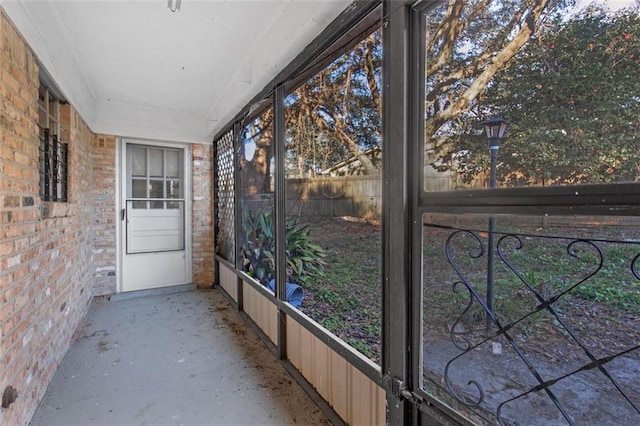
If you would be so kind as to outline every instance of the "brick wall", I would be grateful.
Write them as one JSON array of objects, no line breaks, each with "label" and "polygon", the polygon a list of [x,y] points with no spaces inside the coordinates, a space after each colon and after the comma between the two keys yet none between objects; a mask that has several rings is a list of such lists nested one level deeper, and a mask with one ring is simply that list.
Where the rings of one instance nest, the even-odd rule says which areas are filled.
[{"label": "brick wall", "polygon": [[117,289],[116,264],[117,260],[116,249],[117,224],[116,219],[116,140],[115,136],[98,135],[94,140],[92,158],[93,186],[92,190],[94,213],[94,252],[95,258],[94,281],[94,295],[106,295],[115,293]]},{"label": "brick wall", "polygon": [[[39,145],[37,121],[39,70],[35,56],[0,10],[0,394],[8,384],[18,389],[18,400],[7,409],[0,409],[0,425],[27,424],[40,401],[71,341],[74,332],[87,312],[92,296],[116,293],[117,286],[116,136],[94,135],[71,105],[61,106],[61,140],[69,146],[69,180],[68,203],[41,202],[39,195]],[[193,282],[200,287],[209,287],[213,284],[212,149],[211,144],[194,144],[192,149],[193,217]]]},{"label": "brick wall", "polygon": [[94,266],[91,195],[90,191],[92,167],[90,157],[94,136],[70,106],[63,107],[61,113],[62,137],[69,145],[69,203],[43,203],[39,197],[37,106],[38,99],[39,71],[35,57],[5,17],[0,14],[0,208],[0,360],[0,392],[9,384],[18,389],[18,400],[7,409],[0,409],[0,425],[26,424],[30,419],[68,347],[75,329],[87,311],[92,292],[92,279]]},{"label": "brick wall", "polygon": [[193,228],[193,282],[200,287],[210,287],[213,283],[213,262],[214,251],[213,242],[212,193],[213,171],[213,153],[212,144],[193,144],[192,149],[192,155],[193,159],[192,170],[193,202],[192,206],[193,214],[192,222]]}]

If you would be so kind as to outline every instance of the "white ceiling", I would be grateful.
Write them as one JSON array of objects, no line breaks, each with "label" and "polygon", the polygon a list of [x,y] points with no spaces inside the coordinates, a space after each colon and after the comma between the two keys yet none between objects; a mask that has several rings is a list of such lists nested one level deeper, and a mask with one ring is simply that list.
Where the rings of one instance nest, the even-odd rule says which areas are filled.
[{"label": "white ceiling", "polygon": [[351,0],[240,0],[214,1],[182,0],[181,10],[174,13],[167,8],[167,0],[113,1],[80,0],[72,1],[0,0],[0,5],[28,42],[65,97],[78,111],[94,132],[133,137],[192,142],[207,142],[226,124],[349,4]]}]

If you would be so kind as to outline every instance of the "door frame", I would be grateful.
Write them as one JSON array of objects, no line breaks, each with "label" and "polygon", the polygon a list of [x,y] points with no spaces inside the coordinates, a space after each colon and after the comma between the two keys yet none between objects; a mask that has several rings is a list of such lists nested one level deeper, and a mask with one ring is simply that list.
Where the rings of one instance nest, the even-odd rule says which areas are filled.
[{"label": "door frame", "polygon": [[193,264],[192,241],[193,236],[192,217],[192,143],[177,142],[129,137],[116,137],[116,210],[115,214],[116,220],[116,250],[117,256],[116,292],[121,294],[124,290],[123,263],[125,252],[123,245],[125,240],[123,222],[121,218],[121,212],[124,207],[123,191],[126,180],[126,163],[123,159],[127,144],[131,144],[184,149],[183,161],[184,165],[184,197],[185,203],[184,222],[185,256],[188,283],[193,282]]}]

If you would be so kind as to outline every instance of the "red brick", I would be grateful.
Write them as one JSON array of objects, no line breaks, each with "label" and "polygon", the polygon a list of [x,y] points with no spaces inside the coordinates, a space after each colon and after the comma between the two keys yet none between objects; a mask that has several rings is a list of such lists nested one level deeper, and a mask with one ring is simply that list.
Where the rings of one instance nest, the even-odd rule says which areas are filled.
[{"label": "red brick", "polygon": [[[3,208],[0,215],[0,328],[3,344],[0,348],[0,383],[15,383],[23,396],[8,410],[0,410],[0,424],[27,424],[68,346],[75,328],[86,312],[91,295],[110,294],[116,292],[116,276],[106,276],[96,271],[114,268],[117,264],[116,179],[116,136],[93,134],[71,105],[61,107],[62,136],[69,145],[69,203],[42,202],[39,197],[37,118],[38,70],[36,58],[4,16],[0,15],[0,164],[2,176],[0,180],[0,198]],[[193,200],[193,282],[201,286],[210,286],[213,281],[212,144],[192,145],[192,161],[199,165],[192,168]],[[22,348],[23,342],[27,342],[27,351]]]},{"label": "red brick", "polygon": [[5,256],[12,253],[14,245],[12,241],[0,241],[0,257]]},{"label": "red brick", "polygon": [[[93,245],[91,227],[96,209],[91,192],[94,185],[91,153],[94,136],[83,122],[77,119],[72,107],[66,106],[67,119],[77,130],[69,133],[73,186],[78,195],[72,194],[75,203],[51,207],[57,216],[41,221],[39,191],[37,120],[38,70],[34,56],[2,14],[0,14],[0,118],[0,165],[2,176],[0,180],[0,266],[0,332],[2,344],[0,348],[0,383],[12,383],[21,390],[21,398],[7,410],[0,410],[0,424],[27,424],[65,351],[69,344],[73,330],[86,312],[91,293],[91,273],[94,269],[91,259],[82,255],[92,251]],[[54,295],[67,301],[67,317],[60,311],[60,302],[53,303]],[[56,251],[64,255],[52,262],[50,254]],[[27,343],[27,350],[22,349],[23,343]]]}]

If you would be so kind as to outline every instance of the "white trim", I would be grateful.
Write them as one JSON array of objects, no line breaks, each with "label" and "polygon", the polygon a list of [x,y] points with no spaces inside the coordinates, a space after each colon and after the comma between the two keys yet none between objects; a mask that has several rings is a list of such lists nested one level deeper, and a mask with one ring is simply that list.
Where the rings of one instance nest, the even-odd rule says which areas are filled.
[{"label": "white trim", "polygon": [[120,168],[121,162],[121,156],[123,143],[122,142],[122,138],[116,137],[115,179],[116,188],[115,189],[115,204],[116,208],[115,210],[116,236],[116,293],[122,293],[122,254],[121,239],[122,223],[120,219],[121,205],[122,202],[121,197],[121,172]]},{"label": "white trim", "polygon": [[120,216],[123,208],[123,199],[122,195],[123,183],[126,182],[126,165],[124,161],[125,150],[126,144],[131,144],[184,149],[184,183],[185,215],[185,248],[187,279],[189,284],[193,282],[193,250],[192,201],[193,196],[192,181],[192,144],[188,143],[126,137],[117,137],[116,171],[116,212],[117,234],[116,240],[117,260],[117,293],[122,293],[124,281],[123,272],[123,264],[124,254],[122,248],[122,234],[123,230],[122,221]]}]

